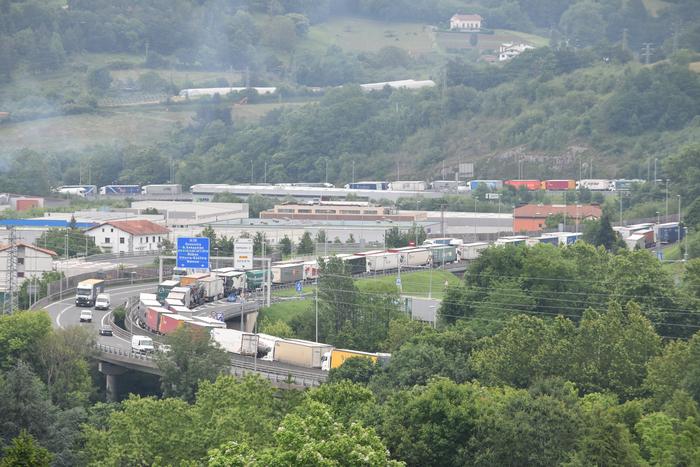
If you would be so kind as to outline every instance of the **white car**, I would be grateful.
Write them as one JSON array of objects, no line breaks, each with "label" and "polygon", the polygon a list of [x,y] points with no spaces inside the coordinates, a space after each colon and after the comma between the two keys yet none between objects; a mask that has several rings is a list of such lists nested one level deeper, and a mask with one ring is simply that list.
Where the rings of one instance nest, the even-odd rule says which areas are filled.
[{"label": "white car", "polygon": [[150,337],[139,335],[133,335],[132,338],[131,347],[133,352],[142,353],[152,353],[154,350],[154,345],[153,341]]},{"label": "white car", "polygon": [[95,302],[94,308],[97,310],[108,310],[110,306],[110,298],[109,294],[99,294],[96,299]]},{"label": "white car", "polygon": [[92,321],[92,310],[88,309],[83,309],[85,310],[81,310],[79,320],[80,318],[80,322],[82,322],[86,321],[91,323]]}]

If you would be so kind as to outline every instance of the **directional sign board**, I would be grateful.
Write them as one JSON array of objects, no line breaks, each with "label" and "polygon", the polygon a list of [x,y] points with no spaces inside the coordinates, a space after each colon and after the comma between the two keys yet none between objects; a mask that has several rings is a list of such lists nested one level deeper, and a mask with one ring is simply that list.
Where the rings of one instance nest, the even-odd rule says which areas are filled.
[{"label": "directional sign board", "polygon": [[238,270],[253,270],[253,240],[248,238],[239,238],[234,244],[234,268]]},{"label": "directional sign board", "polygon": [[194,269],[209,269],[210,238],[206,237],[181,237],[177,239],[177,254],[176,265],[179,268]]},{"label": "directional sign board", "polygon": [[498,193],[486,193],[486,199],[492,200],[494,199],[498,199],[500,198],[500,194]]}]

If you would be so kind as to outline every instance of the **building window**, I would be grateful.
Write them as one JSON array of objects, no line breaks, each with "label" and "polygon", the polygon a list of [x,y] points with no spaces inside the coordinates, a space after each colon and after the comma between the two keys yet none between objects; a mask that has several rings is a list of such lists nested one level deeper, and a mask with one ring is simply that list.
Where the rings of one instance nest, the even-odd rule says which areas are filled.
[{"label": "building window", "polygon": [[120,237],[119,242],[121,243],[119,244],[123,244],[125,243],[125,239],[124,237]]},{"label": "building window", "polygon": [[17,258],[17,262],[20,266],[21,265],[25,264],[25,258]]},{"label": "building window", "polygon": [[24,272],[17,272],[17,277],[19,278],[23,278],[25,274]]},{"label": "building window", "polygon": [[377,211],[375,210],[373,211],[364,211],[364,214],[369,215],[376,215],[377,213]]},{"label": "building window", "polygon": [[104,243],[108,243],[106,244],[110,243],[110,239],[109,237],[105,237],[105,239]]},{"label": "building window", "polygon": [[294,213],[294,209],[284,208],[283,210],[282,208],[277,210],[278,213]]},{"label": "building window", "polygon": [[152,238],[152,242],[155,243],[156,242],[156,238],[154,235]]},{"label": "building window", "polygon": [[311,209],[300,209],[299,208],[298,213],[306,213],[310,214],[312,212]]},{"label": "building window", "polygon": [[101,229],[103,233],[105,230],[104,228]]},{"label": "building window", "polygon": [[111,227],[110,232],[112,232],[113,234],[114,230],[113,227],[112,229]]}]

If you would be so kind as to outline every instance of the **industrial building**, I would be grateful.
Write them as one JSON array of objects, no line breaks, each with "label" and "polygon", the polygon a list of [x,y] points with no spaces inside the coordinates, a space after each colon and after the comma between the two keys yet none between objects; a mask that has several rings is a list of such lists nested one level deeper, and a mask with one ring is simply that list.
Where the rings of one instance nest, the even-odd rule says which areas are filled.
[{"label": "industrial building", "polygon": [[385,199],[396,202],[399,198],[413,198],[417,197],[428,198],[441,198],[445,193],[426,191],[362,190],[343,188],[309,187],[302,186],[256,185],[201,184],[192,185],[190,189],[194,201],[211,201],[216,194],[229,193],[244,199],[251,195],[258,194],[267,197],[293,199],[300,201],[317,201],[346,200],[350,197],[356,199],[374,201]]},{"label": "industrial building", "polygon": [[516,207],[513,214],[513,232],[534,232],[544,230],[546,219],[551,216],[559,214],[564,214],[576,223],[580,223],[585,220],[596,220],[600,218],[602,214],[602,209],[597,205],[556,205],[529,204]]},{"label": "industrial building", "polygon": [[178,201],[133,201],[130,209],[124,210],[140,217],[154,208],[162,218],[162,220],[153,220],[158,223],[162,223],[168,227],[183,227],[211,222],[249,218],[248,203],[198,203]]},{"label": "industrial building", "polygon": [[396,222],[408,222],[423,221],[428,218],[423,212],[410,212],[398,213],[393,209],[389,207],[374,205],[367,202],[322,202],[302,204],[288,203],[275,206],[271,209],[260,213],[260,219],[290,219],[313,220],[345,220],[350,221],[354,220],[361,221],[388,220]]},{"label": "industrial building", "polygon": [[[43,273],[48,272],[53,270],[53,259],[57,257],[57,253],[51,250],[38,247],[27,243],[20,242],[16,244],[16,278],[15,283],[18,289],[22,285],[23,281],[32,277],[41,277]],[[0,262],[3,266],[0,270],[0,290],[5,291],[8,281],[6,263],[7,265],[11,246],[3,243],[0,247]]]}]

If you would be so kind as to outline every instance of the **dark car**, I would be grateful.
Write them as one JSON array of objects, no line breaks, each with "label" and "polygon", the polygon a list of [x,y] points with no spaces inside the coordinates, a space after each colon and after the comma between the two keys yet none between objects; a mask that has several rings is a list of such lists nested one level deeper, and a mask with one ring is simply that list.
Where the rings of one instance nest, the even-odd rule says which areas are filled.
[{"label": "dark car", "polygon": [[104,336],[111,336],[113,335],[113,331],[111,326],[107,325],[103,326],[102,325],[99,329],[99,335]]}]

